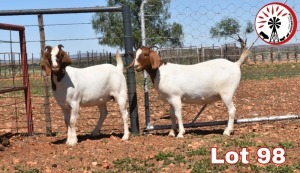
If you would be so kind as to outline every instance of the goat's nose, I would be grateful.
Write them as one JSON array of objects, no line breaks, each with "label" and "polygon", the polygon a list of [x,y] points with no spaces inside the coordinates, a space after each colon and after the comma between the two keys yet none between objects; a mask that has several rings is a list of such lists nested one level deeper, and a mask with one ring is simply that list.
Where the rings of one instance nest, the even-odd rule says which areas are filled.
[{"label": "goat's nose", "polygon": [[53,64],[53,66],[51,66],[55,69],[59,67],[58,66],[57,64]]}]

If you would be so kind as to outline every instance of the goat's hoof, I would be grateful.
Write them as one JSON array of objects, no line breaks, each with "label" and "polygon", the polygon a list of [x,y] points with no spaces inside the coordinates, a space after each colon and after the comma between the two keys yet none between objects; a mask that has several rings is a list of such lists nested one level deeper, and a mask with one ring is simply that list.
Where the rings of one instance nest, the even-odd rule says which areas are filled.
[{"label": "goat's hoof", "polygon": [[171,130],[168,135],[168,136],[175,137],[175,134],[173,130]]},{"label": "goat's hoof", "polygon": [[66,144],[72,147],[76,145],[78,143],[76,142],[67,142]]},{"label": "goat's hoof", "polygon": [[77,143],[77,139],[69,139],[71,140],[67,140],[66,144],[72,147],[73,145],[74,147]]},{"label": "goat's hoof", "polygon": [[176,138],[183,138],[185,137],[181,134],[178,134]]},{"label": "goat's hoof", "polygon": [[123,140],[125,141],[129,139],[129,136],[123,136],[122,139]]},{"label": "goat's hoof", "polygon": [[233,134],[233,130],[231,130],[225,129],[223,133],[223,135],[230,136],[231,134],[232,132]]}]

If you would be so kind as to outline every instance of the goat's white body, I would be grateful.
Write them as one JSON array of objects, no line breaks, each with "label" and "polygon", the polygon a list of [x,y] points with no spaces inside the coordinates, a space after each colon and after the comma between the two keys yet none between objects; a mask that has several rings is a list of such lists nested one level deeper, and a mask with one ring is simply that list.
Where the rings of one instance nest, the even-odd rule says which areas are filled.
[{"label": "goat's white body", "polygon": [[183,125],[181,114],[182,103],[203,104],[210,103],[222,99],[226,106],[229,114],[228,119],[228,125],[224,132],[225,135],[229,135],[233,130],[233,123],[236,109],[235,108],[232,101],[233,96],[239,84],[241,76],[240,67],[239,63],[234,63],[224,59],[218,59],[192,65],[183,65],[168,63],[159,67],[154,80],[154,85],[162,99],[170,104],[170,112],[172,123],[172,129],[168,135],[175,136],[174,131],[176,128],[176,123],[175,116],[177,117],[179,128],[179,132],[177,136],[182,138],[185,131]]},{"label": "goat's white body", "polygon": [[61,81],[57,81],[57,77],[53,75],[53,81],[56,86],[56,89],[53,94],[57,102],[61,107],[63,112],[68,133],[67,144],[72,146],[77,143],[77,139],[75,127],[76,121],[79,115],[80,106],[84,107],[89,106],[99,106],[100,116],[97,125],[91,134],[97,136],[107,114],[107,110],[106,103],[113,98],[117,101],[122,116],[124,127],[124,135],[122,139],[125,140],[129,139],[128,113],[126,109],[127,93],[127,87],[125,78],[122,71],[123,69],[119,63],[117,67],[109,64],[103,64],[80,69],[72,67],[66,67],[66,71],[64,76]]},{"label": "goat's white body", "polygon": [[182,102],[187,103],[201,104],[208,103],[215,101],[220,99],[220,93],[225,92],[229,92],[228,89],[229,87],[234,92],[238,86],[240,80],[241,74],[239,65],[223,59],[218,59],[192,65],[183,65],[168,63],[165,65],[160,66],[157,72],[154,84],[162,98],[166,101],[170,100],[172,97],[176,96],[180,97]]},{"label": "goat's white body", "polygon": [[240,66],[248,56],[249,51],[244,51],[238,61],[234,63],[224,59],[217,59],[192,65],[183,65],[168,63],[163,63],[160,59],[159,55],[154,51],[147,47],[141,47],[136,53],[136,57],[133,64],[137,71],[146,70],[150,75],[155,87],[162,99],[170,104],[170,114],[172,122],[172,129],[168,135],[175,136],[174,130],[176,130],[176,121],[175,116],[177,117],[179,128],[179,132],[177,137],[182,137],[185,132],[183,125],[181,109],[182,107],[182,102],[185,103],[201,104],[210,103],[220,99],[222,99],[228,110],[228,124],[224,132],[225,135],[229,135],[233,130],[233,123],[236,110],[232,101],[234,93],[238,86],[241,78]]},{"label": "goat's white body", "polygon": [[108,64],[103,64],[80,69],[72,67],[66,67],[66,74],[60,82],[57,82],[55,75],[54,77],[54,81],[57,87],[56,91],[53,91],[53,94],[58,104],[67,108],[74,104],[78,104],[83,107],[90,106],[97,106],[107,102],[113,97],[117,97],[120,93],[126,96],[126,91],[127,91],[125,79],[123,75],[115,66]]}]

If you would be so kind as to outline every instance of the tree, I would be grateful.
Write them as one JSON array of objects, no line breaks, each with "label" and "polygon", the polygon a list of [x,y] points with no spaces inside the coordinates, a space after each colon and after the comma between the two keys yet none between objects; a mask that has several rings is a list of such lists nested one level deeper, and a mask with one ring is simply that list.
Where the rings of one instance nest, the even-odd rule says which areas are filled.
[{"label": "tree", "polygon": [[[145,6],[145,14],[156,14],[153,16],[148,16],[145,21],[146,32],[147,42],[148,45],[162,45],[166,44],[172,46],[182,46],[183,34],[183,30],[181,25],[175,22],[173,23],[169,23],[168,20],[171,16],[169,10],[170,0],[148,0]],[[99,39],[99,44],[111,46],[116,47],[124,48],[123,37],[123,21],[121,13],[95,13],[92,18],[92,26],[96,33],[102,35]],[[141,43],[141,35],[140,10],[140,6],[143,0],[107,0],[107,6],[121,6],[124,4],[129,6],[131,11],[131,16],[134,47],[138,47]]]},{"label": "tree", "polygon": [[230,38],[235,40],[239,42],[242,50],[246,47],[247,42],[247,38],[246,36],[254,31],[253,25],[252,23],[248,21],[245,28],[241,31],[241,26],[237,20],[233,18],[225,17],[227,18],[224,18],[214,26],[210,28],[210,34],[212,38],[226,38],[224,39]]}]

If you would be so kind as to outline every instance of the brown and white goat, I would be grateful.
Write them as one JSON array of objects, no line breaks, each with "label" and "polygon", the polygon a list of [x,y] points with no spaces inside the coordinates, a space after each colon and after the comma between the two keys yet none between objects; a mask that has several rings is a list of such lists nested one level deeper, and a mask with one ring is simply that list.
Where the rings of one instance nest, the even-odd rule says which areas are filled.
[{"label": "brown and white goat", "polygon": [[163,62],[157,52],[148,47],[142,47],[137,50],[135,58],[129,67],[134,66],[137,72],[138,71],[146,70],[150,77],[161,98],[170,104],[170,114],[172,122],[172,128],[169,134],[171,136],[175,136],[176,124],[176,115],[179,127],[179,131],[177,137],[182,137],[185,132],[182,120],[181,110],[182,108],[182,103],[203,104],[210,103],[222,99],[226,106],[228,111],[228,124],[223,134],[228,136],[233,130],[233,126],[236,109],[233,103],[233,96],[239,84],[241,76],[240,66],[248,56],[249,51],[244,51],[237,62],[231,62],[225,59],[216,59],[192,65],[182,65]]},{"label": "brown and white goat", "polygon": [[125,78],[123,74],[123,63],[120,54],[117,52],[116,58],[117,62],[117,66],[115,66],[108,64],[97,65],[79,69],[79,68],[70,67],[71,60],[67,53],[62,48],[62,44],[55,47],[47,46],[43,55],[41,62],[41,68],[45,71],[47,75],[51,74],[51,79],[53,94],[58,104],[62,109],[66,126],[68,131],[66,143],[71,146],[75,145],[77,143],[77,139],[75,126],[79,113],[80,106],[86,107],[91,106],[98,106],[100,111],[100,115],[96,128],[92,131],[92,135],[97,135],[108,113],[106,103],[113,98],[118,103],[120,111],[121,112],[124,126],[124,135],[122,139],[125,140],[129,139],[128,113],[126,109],[127,95],[127,87]]}]

